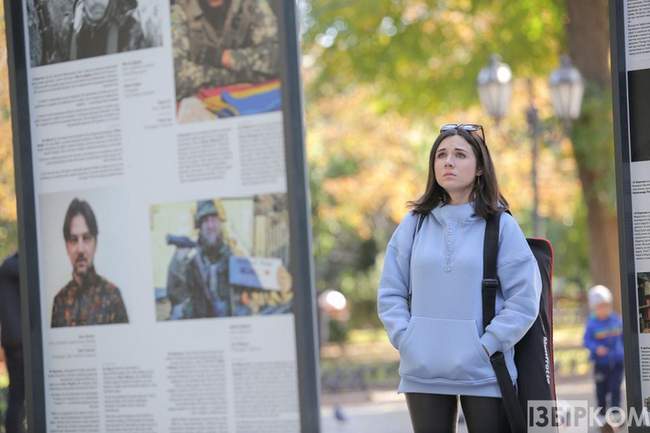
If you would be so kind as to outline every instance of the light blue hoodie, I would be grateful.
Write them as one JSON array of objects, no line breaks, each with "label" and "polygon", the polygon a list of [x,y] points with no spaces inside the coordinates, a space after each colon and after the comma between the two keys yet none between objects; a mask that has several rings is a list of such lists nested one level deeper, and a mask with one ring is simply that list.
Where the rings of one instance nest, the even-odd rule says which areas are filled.
[{"label": "light blue hoodie", "polygon": [[[518,224],[512,216],[505,213],[501,216],[497,268],[501,289],[497,294],[495,316],[483,333],[481,284],[483,273],[483,247],[485,220],[474,214],[473,203],[459,205],[445,205],[436,207],[426,218],[414,241],[413,236],[418,217],[409,212],[396,229],[387,246],[378,295],[378,310],[391,342],[400,352],[400,377],[399,392],[450,394],[497,397],[501,396],[494,372],[483,346],[491,353],[503,351],[511,378],[516,383],[517,373],[514,361],[514,346],[525,334],[537,317],[541,290],[541,279],[537,263]],[[409,313],[407,301],[410,285],[412,296],[412,307]]]}]

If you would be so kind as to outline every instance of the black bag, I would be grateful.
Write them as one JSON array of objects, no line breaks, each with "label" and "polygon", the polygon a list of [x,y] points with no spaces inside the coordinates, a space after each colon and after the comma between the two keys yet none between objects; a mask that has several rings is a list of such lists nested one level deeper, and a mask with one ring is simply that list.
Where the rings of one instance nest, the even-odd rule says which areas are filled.
[{"label": "black bag", "polygon": [[[504,353],[496,352],[490,357],[501,391],[504,405],[511,429],[511,433],[525,433],[527,429],[526,417],[528,400],[556,401],[554,374],[552,324],[552,285],[553,251],[549,240],[529,237],[528,243],[537,261],[541,276],[542,288],[538,317],[524,336],[515,346],[515,362],[518,373],[517,386],[515,391],[505,363]],[[497,263],[500,213],[487,219],[484,243],[484,272],[482,286],[483,316],[483,327],[487,326],[495,315],[496,294],[500,287],[497,272]]]},{"label": "black bag", "polygon": [[[539,400],[556,401],[554,373],[552,320],[552,286],[553,252],[550,242],[546,239],[528,238],[528,243],[537,261],[541,276],[542,288],[538,317],[524,336],[515,346],[515,363],[518,373],[517,388],[515,389],[506,366],[503,353],[495,352],[490,358],[502,395],[503,402],[512,433],[523,433],[527,431],[526,415],[529,400]],[[497,266],[500,213],[486,219],[483,257],[484,261],[484,272],[482,284],[483,324],[484,330],[495,316],[496,295],[500,287],[497,271]],[[414,240],[425,219],[423,215],[419,215],[413,236]],[[408,302],[410,312],[411,292],[409,287]]]}]

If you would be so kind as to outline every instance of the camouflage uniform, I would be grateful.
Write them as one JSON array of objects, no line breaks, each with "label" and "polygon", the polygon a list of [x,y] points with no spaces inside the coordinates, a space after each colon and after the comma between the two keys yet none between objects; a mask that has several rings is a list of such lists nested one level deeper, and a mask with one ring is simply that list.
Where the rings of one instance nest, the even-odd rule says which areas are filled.
[{"label": "camouflage uniform", "polygon": [[73,279],[55,295],[52,311],[51,327],[63,327],[122,323],[128,323],[128,316],[119,289],[113,284],[97,274],[91,267],[83,284],[80,285]]},{"label": "camouflage uniform", "polygon": [[238,255],[236,244],[230,239],[220,244],[215,255],[207,255],[202,247],[196,247],[190,254],[191,259],[186,267],[185,281],[189,296],[189,300],[183,305],[183,318],[225,317],[230,316],[243,316],[255,314],[272,314],[290,311],[293,294],[291,290],[278,291],[262,290],[236,286],[230,283],[229,274],[229,261],[231,256]]},{"label": "camouflage uniform", "polygon": [[[222,239],[215,248],[207,249],[199,241],[197,246],[186,253],[178,248],[175,256],[170,264],[168,275],[168,294],[172,303],[183,303],[183,317],[188,318],[229,316],[233,314],[232,297],[232,289],[229,284],[229,277],[228,273],[229,259],[233,252],[229,241]],[[197,201],[197,207],[194,217],[195,228],[200,229],[202,220],[206,216],[213,215],[225,222],[225,209],[220,201],[206,200]],[[181,298],[188,298],[184,302]],[[177,256],[183,254],[182,258]]]},{"label": "camouflage uniform", "polygon": [[229,246],[222,242],[215,256],[209,257],[201,247],[197,247],[187,268],[186,281],[190,296],[190,301],[184,305],[184,318],[221,317],[235,315],[247,315],[248,311],[241,310],[238,305],[234,305],[233,289],[229,282],[229,259],[233,254]]},{"label": "camouflage uniform", "polygon": [[[211,86],[222,86],[237,83],[257,83],[277,78],[279,74],[279,49],[277,20],[267,0],[232,0],[221,7],[226,15],[221,26],[208,19],[200,5],[200,0],[177,0],[171,10],[172,42],[175,68],[177,101],[194,94],[202,87]],[[230,70],[221,64],[221,56],[226,49],[231,52],[232,64]]]},{"label": "camouflage uniform", "polygon": [[[171,265],[168,274],[168,291],[175,299],[179,299],[182,292],[187,293],[188,299],[183,305],[183,318],[242,316],[254,314],[269,314],[287,312],[291,306],[292,295],[290,277],[283,267],[282,271],[287,278],[286,284],[289,289],[282,291],[271,291],[248,288],[231,284],[229,276],[230,256],[245,256],[234,240],[227,238],[222,231],[222,237],[217,246],[209,251],[199,243],[184,259],[186,263],[184,277],[178,276],[179,262],[173,267],[176,275],[171,274]],[[215,215],[225,223],[225,210],[219,201],[204,200],[198,202],[195,217],[195,228],[200,228],[202,218],[209,215]],[[185,283],[185,291],[180,289]]]},{"label": "camouflage uniform", "polygon": [[86,11],[84,5],[85,0],[77,0],[74,7],[72,22],[73,32],[71,36],[69,59],[72,60],[134,50],[146,47],[145,37],[141,26],[136,14],[137,0],[111,0],[103,17],[98,20],[93,20]]},{"label": "camouflage uniform", "polygon": [[193,258],[195,248],[183,248],[177,246],[168,265],[166,290],[167,288],[167,296],[171,304],[172,311],[170,313],[170,319],[178,319],[182,317],[183,304],[186,303],[190,296],[187,286],[187,279],[186,270],[189,263]]}]

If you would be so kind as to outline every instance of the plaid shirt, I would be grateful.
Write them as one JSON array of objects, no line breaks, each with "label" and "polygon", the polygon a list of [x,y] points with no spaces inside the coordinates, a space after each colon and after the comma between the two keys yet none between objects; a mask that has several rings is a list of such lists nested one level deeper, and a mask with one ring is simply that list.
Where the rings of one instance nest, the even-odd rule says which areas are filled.
[{"label": "plaid shirt", "polygon": [[51,327],[60,327],[123,323],[128,323],[128,316],[119,289],[112,283],[95,273],[95,268],[91,268],[85,281],[80,285],[73,279],[55,295],[52,311]]}]

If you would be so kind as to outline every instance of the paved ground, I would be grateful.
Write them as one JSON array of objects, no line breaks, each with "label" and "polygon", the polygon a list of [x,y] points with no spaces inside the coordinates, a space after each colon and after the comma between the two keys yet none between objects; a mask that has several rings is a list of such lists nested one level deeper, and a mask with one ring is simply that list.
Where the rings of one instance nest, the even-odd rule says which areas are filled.
[{"label": "paved ground", "polygon": [[[323,397],[323,407],[321,412],[322,422],[322,433],[413,433],[403,397],[391,391],[386,392],[373,392],[369,394],[349,394],[341,396],[337,399],[330,396]],[[593,384],[586,378],[580,381],[558,384],[557,390],[559,400],[589,400],[593,405]],[[341,405],[343,412],[347,419],[345,422],[337,421],[334,416],[334,406],[338,400]],[[467,433],[464,424],[460,421],[458,433]]]}]

